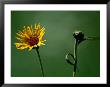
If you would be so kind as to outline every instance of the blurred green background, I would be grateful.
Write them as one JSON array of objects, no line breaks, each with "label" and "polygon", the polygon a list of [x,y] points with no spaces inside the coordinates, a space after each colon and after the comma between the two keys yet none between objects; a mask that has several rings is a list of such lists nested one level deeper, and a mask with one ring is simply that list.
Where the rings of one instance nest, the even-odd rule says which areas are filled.
[{"label": "blurred green background", "polygon": [[[45,40],[46,38],[45,46],[40,46],[39,52],[40,52],[41,57],[43,65],[45,76],[46,77],[72,77],[73,70],[73,66],[67,63],[65,59],[65,55],[69,52],[73,53],[74,43],[74,39],[72,35],[74,31],[79,30],[80,30],[85,33],[85,36],[95,36],[100,37],[100,12],[98,11],[12,11],[11,14],[11,76],[16,77],[41,77],[40,65],[39,64],[38,57],[37,53],[35,49],[29,52],[28,49],[22,50],[23,51],[16,49],[14,43],[17,42],[16,38],[16,33],[20,30],[22,31],[24,25],[33,25],[36,23],[40,23],[44,28],[45,26],[46,32],[44,38]],[[77,77],[96,77],[100,76],[100,40],[89,40],[81,43],[78,48],[78,70],[76,74]]]}]

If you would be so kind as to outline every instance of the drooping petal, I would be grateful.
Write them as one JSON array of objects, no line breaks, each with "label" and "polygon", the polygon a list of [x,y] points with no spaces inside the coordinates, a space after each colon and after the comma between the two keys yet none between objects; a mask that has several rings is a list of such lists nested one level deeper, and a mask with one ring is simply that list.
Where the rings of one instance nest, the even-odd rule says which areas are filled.
[{"label": "drooping petal", "polygon": [[31,51],[33,47],[34,46],[30,46],[29,49],[29,51]]},{"label": "drooping petal", "polygon": [[24,43],[15,43],[17,49],[21,49],[22,50],[29,47],[28,46],[28,45]]}]

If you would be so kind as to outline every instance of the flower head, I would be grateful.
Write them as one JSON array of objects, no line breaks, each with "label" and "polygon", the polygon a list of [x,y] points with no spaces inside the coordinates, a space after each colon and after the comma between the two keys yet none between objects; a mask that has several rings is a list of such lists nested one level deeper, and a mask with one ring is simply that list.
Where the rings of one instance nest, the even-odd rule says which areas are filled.
[{"label": "flower head", "polygon": [[43,43],[47,40],[43,40],[43,37],[45,33],[45,28],[43,27],[39,24],[35,24],[34,30],[32,26],[33,25],[29,26],[25,27],[25,25],[23,31],[19,31],[17,34],[16,32],[17,36],[18,37],[16,37],[18,41],[19,42],[15,43],[17,49],[21,49],[22,50],[26,48],[29,48],[29,51],[33,49],[32,48],[41,46],[42,45],[46,45]]},{"label": "flower head", "polygon": [[78,40],[84,39],[84,33],[80,31],[75,31],[73,34],[74,38],[76,38]]},{"label": "flower head", "polygon": [[80,31],[75,31],[73,34],[74,37],[78,43],[78,44],[85,40],[84,33]]}]

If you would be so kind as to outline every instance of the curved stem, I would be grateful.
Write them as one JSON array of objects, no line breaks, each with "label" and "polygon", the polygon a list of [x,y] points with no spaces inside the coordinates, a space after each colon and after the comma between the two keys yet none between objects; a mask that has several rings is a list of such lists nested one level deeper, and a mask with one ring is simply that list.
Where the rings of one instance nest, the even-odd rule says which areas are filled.
[{"label": "curved stem", "polygon": [[43,78],[44,76],[44,74],[42,62],[40,56],[38,48],[36,48],[36,49],[38,56],[40,64],[41,71],[42,73]]},{"label": "curved stem", "polygon": [[75,39],[74,50],[74,57],[76,60],[77,56],[77,52],[78,40]]},{"label": "curved stem", "polygon": [[73,75],[74,77],[76,73],[77,63],[77,51],[78,41],[79,40],[75,39],[74,50],[74,57],[75,61],[73,73]]}]

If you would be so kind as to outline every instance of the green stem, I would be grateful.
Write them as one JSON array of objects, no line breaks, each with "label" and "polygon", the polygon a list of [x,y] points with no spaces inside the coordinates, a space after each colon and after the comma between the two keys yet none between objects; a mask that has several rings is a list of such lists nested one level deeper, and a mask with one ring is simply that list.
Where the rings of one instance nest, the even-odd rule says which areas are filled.
[{"label": "green stem", "polygon": [[43,78],[44,77],[44,73],[43,68],[42,61],[40,57],[39,51],[38,48],[39,50],[38,46],[36,49],[38,56],[40,64],[41,71],[42,73]]},{"label": "green stem", "polygon": [[75,38],[74,50],[74,57],[75,61],[73,73],[73,75],[74,77],[76,73],[77,63],[77,50],[78,42]]}]

